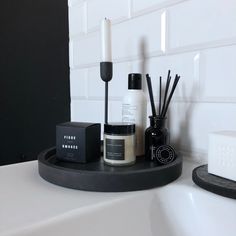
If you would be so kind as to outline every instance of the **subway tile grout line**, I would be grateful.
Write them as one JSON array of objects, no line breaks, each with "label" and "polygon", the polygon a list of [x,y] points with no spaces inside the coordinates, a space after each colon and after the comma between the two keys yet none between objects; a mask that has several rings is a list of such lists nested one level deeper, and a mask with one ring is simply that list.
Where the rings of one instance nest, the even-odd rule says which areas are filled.
[{"label": "subway tile grout line", "polygon": [[[232,99],[233,98],[217,98],[201,99],[188,98],[190,99],[180,99],[182,98],[175,99],[175,97],[172,101],[172,104],[184,104],[182,103],[191,104],[215,104],[213,103],[222,104],[236,104],[236,98]],[[78,101],[85,101],[83,100],[92,101],[103,101],[105,97],[101,96],[71,96],[71,100]],[[110,101],[122,101],[123,97],[117,97],[109,96]],[[158,101],[157,97],[154,97],[156,103],[157,100]]]},{"label": "subway tile grout line", "polygon": [[222,104],[235,104],[236,102],[236,97],[232,99],[232,97],[227,98],[225,97],[217,98],[211,97],[213,98],[202,98],[196,99],[192,98],[186,99],[180,99],[182,98],[177,99],[173,98],[172,102],[175,103],[194,103],[199,104],[197,103],[202,104],[200,103],[208,104],[206,103],[211,104],[215,104],[213,103]]},{"label": "subway tile grout line", "polygon": [[[83,30],[85,35],[87,35],[88,31],[88,9],[87,2],[84,2],[84,6],[82,7],[84,7],[83,12]],[[79,34],[82,35],[84,34]]]},{"label": "subway tile grout line", "polygon": [[144,15],[152,13],[156,11],[165,10],[171,7],[178,5],[187,1],[190,1],[188,0],[168,0],[170,1],[166,1],[166,2],[154,5],[142,10],[135,12],[137,13],[132,12],[133,19],[134,18],[141,16],[145,16]]},{"label": "subway tile grout line", "polygon": [[[124,16],[120,17],[111,21],[113,26],[116,25],[132,20],[136,18],[144,16],[154,12],[168,9],[168,8],[179,4],[190,0],[172,0],[165,3],[157,5],[155,5],[147,9],[140,12],[134,13],[131,8],[130,11],[126,17]],[[99,26],[97,26],[92,28],[87,31],[87,34],[94,33],[99,31]],[[131,3],[130,7],[133,8],[133,3]]]},{"label": "subway tile grout line", "polygon": [[[209,50],[209,49],[225,47],[236,45],[236,38],[231,38],[233,39],[228,39],[216,41],[209,42],[200,44],[192,45],[187,46],[173,49],[170,49],[164,53],[160,51],[155,51],[151,53],[147,54],[146,59],[149,59],[155,57],[163,57],[188,53],[192,52]],[[136,61],[140,60],[141,56],[142,55],[134,55],[136,56],[122,57],[124,58],[114,59],[113,62],[116,63],[122,63],[132,61]],[[73,69],[80,69],[93,67],[98,66],[99,62],[93,62],[86,64],[82,64],[78,66],[74,66]]]},{"label": "subway tile grout line", "polygon": [[[71,101],[104,101],[104,97],[100,96],[102,97],[96,96],[92,96],[88,97],[84,96],[71,96]],[[109,96],[109,100],[112,101],[117,101],[122,102],[122,99],[124,98],[120,97],[115,97]]]},{"label": "subway tile grout line", "polygon": [[[204,98],[194,98],[188,97],[190,98],[181,99],[183,98],[173,98],[172,101],[174,103],[189,103],[202,104],[200,103],[209,104],[217,103],[224,104],[235,104],[236,102],[236,96],[235,98],[229,97],[230,98],[225,97],[221,97],[217,98],[218,97]],[[154,97],[155,101],[158,101],[157,97]]]},{"label": "subway tile grout line", "polygon": [[232,38],[225,39],[219,40],[217,40],[209,42],[202,43],[198,44],[194,44],[181,47],[170,49],[166,52],[164,56],[181,54],[182,53],[198,51],[206,50],[215,48],[226,47],[236,45],[236,37]]},{"label": "subway tile grout line", "polygon": [[130,20],[133,16],[132,10],[133,8],[133,0],[128,0],[128,17]]},{"label": "subway tile grout line", "polygon": [[[168,1],[164,3],[157,5],[155,5],[147,9],[140,11],[142,12],[134,13],[132,10],[133,6],[133,1],[131,0],[129,0],[128,12],[127,16],[122,16],[116,19],[112,20],[112,25],[114,26],[131,20],[136,18],[144,16],[157,11],[166,10],[170,7],[177,5],[184,2],[188,1],[190,0],[174,0]],[[99,32],[99,26],[95,26],[90,29],[87,28],[84,33],[80,33],[75,35],[70,35],[70,39],[72,40],[87,36],[90,34],[91,34]],[[87,1],[85,1],[73,5],[71,6],[75,6],[79,5],[84,6],[84,11],[86,11],[86,20],[88,19],[87,12]]]},{"label": "subway tile grout line", "polygon": [[[121,23],[128,22],[126,21],[130,20],[129,16],[128,15],[126,16],[122,16],[113,20],[112,21],[112,26],[117,25]],[[99,26],[95,26],[95,27],[90,28],[92,29],[87,30],[87,34],[81,34],[80,37],[83,36],[84,36],[95,33],[99,33],[100,28]]]},{"label": "subway tile grout line", "polygon": [[74,6],[78,6],[83,5],[83,3],[87,2],[84,0],[80,1],[72,1],[72,4],[71,1],[68,1],[68,8],[73,8]]}]

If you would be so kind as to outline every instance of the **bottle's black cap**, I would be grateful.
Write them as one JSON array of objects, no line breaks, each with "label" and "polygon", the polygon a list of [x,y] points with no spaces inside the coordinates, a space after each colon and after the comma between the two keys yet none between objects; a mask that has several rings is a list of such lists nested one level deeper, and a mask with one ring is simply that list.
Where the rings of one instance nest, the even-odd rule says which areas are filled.
[{"label": "bottle's black cap", "polygon": [[116,135],[131,135],[135,133],[135,124],[124,122],[114,122],[112,123],[104,124],[104,132],[105,134]]},{"label": "bottle's black cap", "polygon": [[139,73],[130,73],[128,76],[128,89],[135,89],[139,90],[142,89],[142,75]]}]

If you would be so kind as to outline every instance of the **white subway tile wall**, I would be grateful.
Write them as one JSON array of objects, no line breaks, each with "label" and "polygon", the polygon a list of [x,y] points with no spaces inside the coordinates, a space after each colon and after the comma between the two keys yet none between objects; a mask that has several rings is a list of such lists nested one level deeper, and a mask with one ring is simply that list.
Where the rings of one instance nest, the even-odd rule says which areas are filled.
[{"label": "white subway tile wall", "polygon": [[204,98],[209,99],[221,101],[236,102],[236,60],[236,45],[232,46],[222,47],[205,50],[203,54],[204,66],[202,69],[202,73],[201,88],[201,93]]},{"label": "white subway tile wall", "polygon": [[88,95],[87,92],[88,88],[87,77],[88,70],[86,69],[76,69],[70,71],[70,89],[71,99],[86,99]]},{"label": "white subway tile wall", "polygon": [[114,25],[112,29],[112,48],[114,61],[115,60],[129,59],[136,56],[136,57],[142,54],[144,48],[146,53],[161,53],[161,43],[160,39],[161,31],[161,11],[157,11],[152,13],[141,16],[125,21],[122,23]]},{"label": "white subway tile wall", "polygon": [[210,43],[215,41],[219,41],[230,38],[234,38],[236,35],[236,27],[234,27],[236,20],[236,4],[234,0],[230,0],[226,1],[222,0],[190,0],[169,8],[169,40],[170,48],[175,48],[195,45],[199,44]]},{"label": "white subway tile wall", "polygon": [[[231,0],[119,0],[69,0],[70,56],[71,110],[71,120],[76,121],[104,122],[104,83],[100,78],[99,70],[100,54],[100,33],[99,28],[101,19],[106,17],[112,20],[112,50],[114,65],[114,76],[109,85],[109,121],[121,121],[121,109],[122,99],[127,90],[127,74],[133,72],[149,73],[152,78],[155,101],[158,105],[158,90],[159,76],[166,77],[168,69],[172,70],[173,76],[176,72],[182,76],[168,114],[168,125],[170,129],[172,143],[178,150],[191,158],[201,162],[207,162],[208,138],[209,132],[227,129],[236,131],[236,29],[234,25],[236,21],[236,0]],[[150,114],[150,107],[148,103],[148,114]],[[146,92],[145,80],[143,88]]]},{"label": "white subway tile wall", "polygon": [[83,3],[78,4],[74,5],[75,6],[69,8],[69,26],[70,30],[69,32],[71,37],[81,34],[85,33],[86,28],[85,22],[86,24],[85,11],[85,4]]},{"label": "white subway tile wall", "polygon": [[72,43],[69,45],[73,48],[71,48],[70,51],[72,54],[71,59],[72,57],[71,63],[72,61],[71,68],[75,68],[88,67],[92,65],[98,65],[98,64],[100,60],[100,41],[99,32],[95,32],[86,35],[77,37],[73,39]]}]

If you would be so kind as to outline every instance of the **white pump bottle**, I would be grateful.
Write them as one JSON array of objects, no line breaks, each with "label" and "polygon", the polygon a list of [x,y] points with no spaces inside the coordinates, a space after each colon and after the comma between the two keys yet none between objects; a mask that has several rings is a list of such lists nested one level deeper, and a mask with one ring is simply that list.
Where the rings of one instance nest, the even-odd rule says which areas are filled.
[{"label": "white pump bottle", "polygon": [[144,134],[146,126],[146,125],[147,103],[145,95],[143,91],[142,90],[142,75],[138,73],[132,73],[128,75],[128,91],[126,95],[124,97],[122,105],[122,121],[125,122],[135,123],[136,143],[136,156],[143,156],[144,154]]}]

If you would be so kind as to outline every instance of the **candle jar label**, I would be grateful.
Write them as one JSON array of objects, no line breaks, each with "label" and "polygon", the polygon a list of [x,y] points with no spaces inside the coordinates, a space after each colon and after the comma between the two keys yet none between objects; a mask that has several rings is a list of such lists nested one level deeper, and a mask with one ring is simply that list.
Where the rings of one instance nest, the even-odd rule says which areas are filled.
[{"label": "candle jar label", "polygon": [[124,160],[125,158],[124,152],[125,150],[124,145],[125,147],[125,140],[121,139],[106,139],[106,157],[107,159],[116,160]]}]

